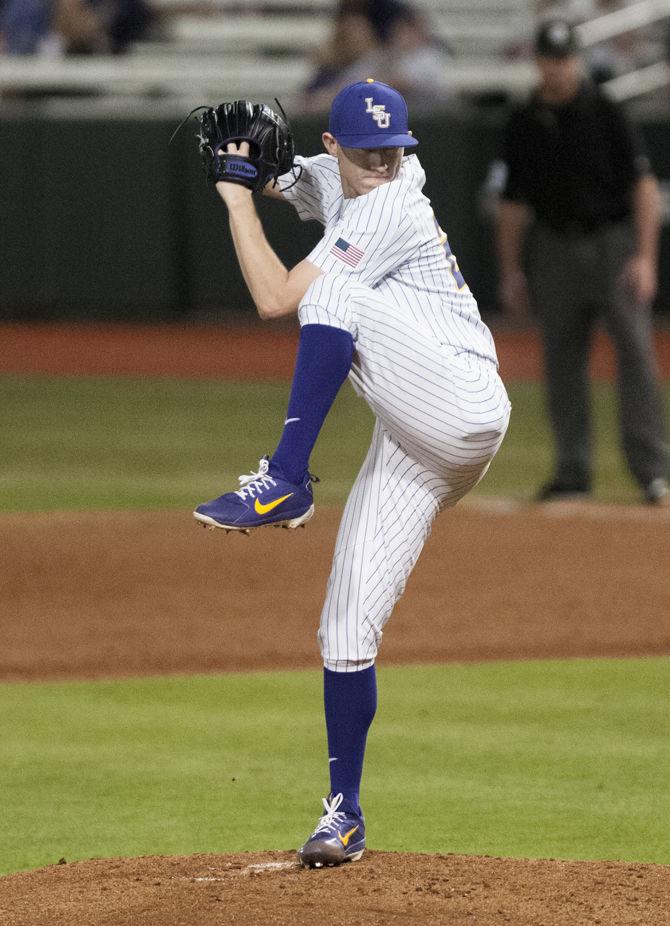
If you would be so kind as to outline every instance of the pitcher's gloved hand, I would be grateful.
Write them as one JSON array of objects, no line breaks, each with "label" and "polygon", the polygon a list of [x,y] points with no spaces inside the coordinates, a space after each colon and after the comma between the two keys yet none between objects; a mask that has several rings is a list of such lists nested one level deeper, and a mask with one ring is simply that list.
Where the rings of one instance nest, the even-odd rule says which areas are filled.
[{"label": "pitcher's gloved hand", "polygon": [[[221,103],[215,108],[206,108],[198,118],[200,126],[199,147],[207,180],[213,183],[222,181],[241,185],[255,192],[260,191],[271,181],[293,169],[294,145],[292,133],[286,119],[266,105],[241,100]],[[249,156],[227,152],[227,145],[232,142],[239,148],[242,141],[249,144]]]}]

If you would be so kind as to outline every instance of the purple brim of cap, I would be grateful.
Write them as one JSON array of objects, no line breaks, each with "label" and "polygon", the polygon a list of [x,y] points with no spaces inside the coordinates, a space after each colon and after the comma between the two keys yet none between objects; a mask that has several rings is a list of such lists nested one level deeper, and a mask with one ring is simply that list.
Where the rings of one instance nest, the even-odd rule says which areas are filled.
[{"label": "purple brim of cap", "polygon": [[414,147],[419,144],[418,139],[410,135],[404,134],[395,135],[384,133],[366,135],[339,135],[335,136],[337,141],[341,146],[353,148],[360,148],[365,149],[391,147]]}]

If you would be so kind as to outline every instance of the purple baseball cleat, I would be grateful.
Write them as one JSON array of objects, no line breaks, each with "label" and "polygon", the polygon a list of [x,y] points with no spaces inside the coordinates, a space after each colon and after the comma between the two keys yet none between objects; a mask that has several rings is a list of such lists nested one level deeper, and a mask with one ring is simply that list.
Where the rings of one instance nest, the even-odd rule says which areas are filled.
[{"label": "purple baseball cleat", "polygon": [[359,860],[365,851],[365,822],[362,816],[337,810],[342,802],[342,793],[323,799],[325,813],[321,818],[317,827],[307,841],[298,851],[298,860],[303,867],[320,868]]},{"label": "purple baseball cleat", "polygon": [[300,485],[292,484],[276,473],[270,473],[268,456],[260,459],[258,472],[239,477],[241,488],[198,506],[193,513],[195,518],[207,527],[247,532],[255,528],[270,525],[292,529],[303,525],[315,514],[311,483],[319,480],[308,473]]}]

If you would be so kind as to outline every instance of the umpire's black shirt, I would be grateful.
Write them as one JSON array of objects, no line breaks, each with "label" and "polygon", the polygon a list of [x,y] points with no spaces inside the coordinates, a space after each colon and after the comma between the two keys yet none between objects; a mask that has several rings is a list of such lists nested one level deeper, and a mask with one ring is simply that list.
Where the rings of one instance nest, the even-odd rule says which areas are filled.
[{"label": "umpire's black shirt", "polygon": [[584,81],[575,97],[566,104],[557,106],[544,103],[537,91],[525,105],[511,113],[506,129],[504,158],[508,168],[508,175],[502,198],[525,203],[533,208],[537,219],[558,231],[592,231],[607,223],[624,219],[632,213],[631,190],[638,177],[649,172],[649,164],[641,139],[618,105],[606,98],[599,89],[588,81]]}]

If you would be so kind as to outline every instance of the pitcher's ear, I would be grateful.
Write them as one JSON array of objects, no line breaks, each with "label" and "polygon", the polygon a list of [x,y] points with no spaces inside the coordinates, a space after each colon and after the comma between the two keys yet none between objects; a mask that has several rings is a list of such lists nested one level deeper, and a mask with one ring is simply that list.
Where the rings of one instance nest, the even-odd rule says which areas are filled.
[{"label": "pitcher's ear", "polygon": [[328,132],[324,132],[322,135],[322,140],[324,147],[329,154],[336,156],[338,145],[337,141],[332,134]]}]

